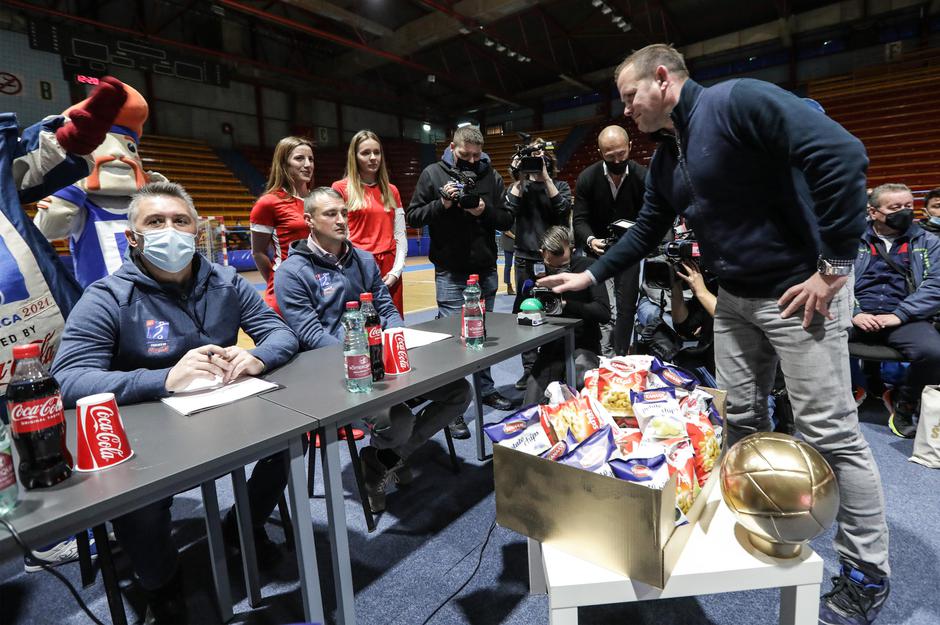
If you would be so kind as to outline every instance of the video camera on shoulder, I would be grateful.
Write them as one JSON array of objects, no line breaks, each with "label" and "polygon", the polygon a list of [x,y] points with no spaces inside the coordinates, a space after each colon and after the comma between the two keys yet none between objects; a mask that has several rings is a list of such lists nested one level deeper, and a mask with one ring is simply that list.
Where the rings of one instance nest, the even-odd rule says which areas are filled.
[{"label": "video camera on shoulder", "polygon": [[[544,166],[551,177],[554,167],[552,160],[544,153],[548,151],[554,151],[556,145],[551,141],[541,141],[534,144],[517,144],[515,153],[511,159],[511,163],[519,158],[519,163],[517,167],[510,166],[510,172],[515,178],[520,174],[540,174]],[[531,135],[524,133],[519,133],[520,137],[528,143],[531,139]],[[535,152],[542,152],[541,156],[535,156]]]},{"label": "video camera on shoulder", "polygon": [[456,193],[450,194],[444,191],[444,186],[440,187],[439,191],[442,198],[457,202],[458,206],[464,209],[474,209],[478,207],[480,200],[480,196],[476,189],[476,173],[469,171],[462,171],[451,167],[448,171],[451,181],[457,188]]}]

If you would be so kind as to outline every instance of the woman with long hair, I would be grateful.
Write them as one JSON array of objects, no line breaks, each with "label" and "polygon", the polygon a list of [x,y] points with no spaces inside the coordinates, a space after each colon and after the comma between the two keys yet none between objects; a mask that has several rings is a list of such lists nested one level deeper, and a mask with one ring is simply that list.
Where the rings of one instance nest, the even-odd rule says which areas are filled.
[{"label": "woman with long hair", "polygon": [[346,201],[348,212],[349,238],[353,245],[371,253],[378,264],[383,281],[389,289],[396,308],[404,315],[401,275],[404,269],[407,250],[404,210],[397,187],[389,182],[382,146],[379,137],[371,130],[361,130],[354,135],[348,148],[346,169],[344,178],[333,183],[332,188],[339,192]]},{"label": "woman with long hair", "polygon": [[[309,230],[304,219],[303,199],[311,189],[314,170],[313,144],[305,138],[290,136],[281,139],[275,149],[265,193],[259,198],[250,213],[250,227],[252,256],[259,271],[267,283],[264,299],[274,310],[280,313],[273,290],[274,272],[283,260],[287,258],[290,242],[308,237]],[[270,247],[274,248],[274,262],[268,254]]]}]

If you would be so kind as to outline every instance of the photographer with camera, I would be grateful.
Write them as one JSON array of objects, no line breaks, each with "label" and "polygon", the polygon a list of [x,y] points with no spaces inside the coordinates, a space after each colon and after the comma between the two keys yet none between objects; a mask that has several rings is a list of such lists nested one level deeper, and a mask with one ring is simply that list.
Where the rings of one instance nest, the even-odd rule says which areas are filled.
[{"label": "photographer with camera", "polygon": [[[543,256],[540,250],[542,238],[552,226],[568,226],[572,202],[570,187],[565,181],[554,179],[555,167],[554,145],[539,138],[525,145],[519,145],[510,165],[510,172],[515,181],[506,194],[506,207],[514,217],[514,229],[516,233],[514,256],[516,291],[520,293],[526,280],[534,281],[536,274],[535,268],[543,263]],[[523,374],[514,385],[519,390],[525,390],[528,376],[536,357],[537,349],[522,353]],[[520,298],[516,298],[512,313],[517,313]],[[520,133],[525,140],[532,139],[530,135]]]},{"label": "photographer with camera", "polygon": [[[430,236],[429,258],[435,266],[435,284],[439,318],[459,315],[464,301],[463,292],[470,274],[478,274],[486,309],[493,310],[498,285],[496,232],[513,228],[513,216],[504,206],[504,185],[501,176],[491,166],[489,158],[483,151],[483,136],[477,127],[465,126],[456,130],[451,143],[439,162],[425,168],[418,179],[415,192],[406,211],[406,219],[409,227],[428,227]],[[512,403],[496,391],[488,368],[481,372],[483,403],[498,410],[511,410]],[[461,416],[450,428],[454,438],[469,439],[469,432]]]},{"label": "photographer with camera", "polygon": [[[606,286],[602,283],[582,291],[566,293],[563,297],[547,289],[536,287],[528,294],[540,301],[546,314],[575,318],[584,321],[575,330],[575,355],[576,380],[580,389],[586,371],[599,365],[601,325],[610,321],[610,309]],[[571,231],[565,226],[553,226],[543,234],[540,244],[540,255],[545,271],[536,277],[541,277],[572,271],[576,272],[585,270],[593,264],[594,260],[584,256],[572,257],[571,253],[574,243]],[[525,405],[545,402],[544,391],[553,380],[564,380],[565,372],[564,340],[560,340],[540,347],[526,381]]]},{"label": "photographer with camera", "polygon": [[[615,240],[609,240],[612,222],[625,219],[635,221],[642,205],[645,186],[646,168],[629,158],[630,140],[626,130],[617,124],[605,128],[598,136],[598,150],[602,160],[588,167],[578,176],[573,210],[573,228],[578,247],[585,250],[589,257],[598,259]],[[612,309],[612,321],[602,328],[602,351],[605,356],[621,355],[627,352],[638,298],[639,282],[639,266],[631,266],[608,280],[606,286]]]}]

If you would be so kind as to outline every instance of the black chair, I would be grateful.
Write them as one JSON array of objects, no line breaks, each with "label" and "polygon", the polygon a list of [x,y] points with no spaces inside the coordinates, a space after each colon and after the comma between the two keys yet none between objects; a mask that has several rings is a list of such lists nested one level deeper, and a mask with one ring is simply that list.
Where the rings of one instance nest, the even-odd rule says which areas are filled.
[{"label": "black chair", "polygon": [[870,344],[857,342],[849,342],[848,344],[850,357],[871,361],[882,361],[905,362],[907,361],[903,354],[895,349],[885,345]]}]

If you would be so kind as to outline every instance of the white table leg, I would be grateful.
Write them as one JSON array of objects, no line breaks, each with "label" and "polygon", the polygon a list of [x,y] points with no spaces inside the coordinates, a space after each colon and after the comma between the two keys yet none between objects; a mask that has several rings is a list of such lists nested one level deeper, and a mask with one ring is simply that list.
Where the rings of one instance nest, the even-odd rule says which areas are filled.
[{"label": "white table leg", "polygon": [[570,607],[568,608],[564,608],[550,609],[550,625],[578,625],[578,607]]},{"label": "white table leg", "polygon": [[531,538],[527,538],[528,552],[528,565],[530,585],[530,594],[543,594],[547,593],[547,589],[543,564],[541,543]]},{"label": "white table leg", "polygon": [[328,520],[328,530],[330,539],[334,580],[337,603],[337,624],[342,625],[356,625],[355,604],[345,511],[344,495],[339,454],[339,444],[336,426],[328,426],[322,429],[321,449],[323,460],[324,483]]},{"label": "white table leg", "polygon": [[821,584],[807,584],[798,586],[780,587],[780,594],[779,625],[815,625],[818,621]]}]

